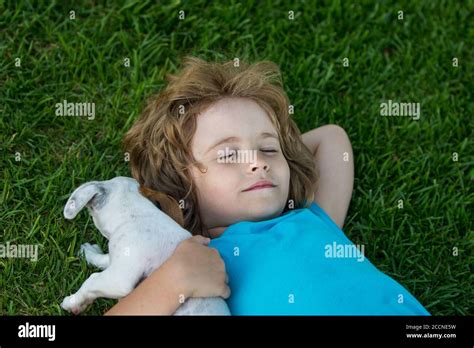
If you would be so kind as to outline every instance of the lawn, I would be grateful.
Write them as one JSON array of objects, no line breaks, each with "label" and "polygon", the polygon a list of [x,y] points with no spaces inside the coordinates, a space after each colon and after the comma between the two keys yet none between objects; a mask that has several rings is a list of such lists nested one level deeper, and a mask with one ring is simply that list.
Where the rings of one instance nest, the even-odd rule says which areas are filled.
[{"label": "lawn", "polygon": [[[74,292],[94,270],[76,255],[82,242],[98,243],[106,250],[106,243],[85,211],[74,220],[65,221],[62,210],[71,192],[82,183],[93,180],[105,180],[118,175],[131,176],[120,145],[123,136],[143,108],[146,98],[164,87],[164,75],[179,69],[182,56],[193,55],[207,60],[226,61],[236,58],[247,61],[272,60],[280,66],[286,91],[295,109],[294,117],[302,132],[330,122],[342,126],[351,138],[355,159],[355,180],[353,196],[344,232],[356,244],[364,244],[366,257],[380,269],[402,284],[434,315],[474,315],[473,266],[473,180],[474,176],[472,77],[473,45],[473,2],[427,1],[359,1],[351,3],[344,1],[230,1],[223,4],[205,1],[164,2],[160,6],[151,1],[104,2],[82,1],[72,5],[55,2],[35,5],[27,1],[0,2],[0,144],[1,148],[0,243],[38,245],[38,260],[0,257],[0,314],[61,315],[65,313],[59,305],[64,297]],[[95,118],[56,116],[56,104],[64,102],[95,102]],[[381,104],[388,101],[420,104],[420,118],[381,116]],[[101,314],[116,301],[100,299],[84,313]]]}]

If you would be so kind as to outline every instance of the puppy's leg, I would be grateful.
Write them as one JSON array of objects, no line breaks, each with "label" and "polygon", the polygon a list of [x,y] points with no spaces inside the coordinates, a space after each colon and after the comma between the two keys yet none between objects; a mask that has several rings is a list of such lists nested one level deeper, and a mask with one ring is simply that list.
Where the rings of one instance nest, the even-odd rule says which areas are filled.
[{"label": "puppy's leg", "polygon": [[94,273],[84,282],[79,290],[74,294],[65,298],[61,305],[62,308],[76,314],[81,312],[98,297],[114,298],[115,299],[123,297],[131,292],[142,274],[127,273],[127,270],[119,267],[110,267],[99,273]]},{"label": "puppy's leg", "polygon": [[84,255],[88,264],[90,264],[101,269],[105,269],[109,267],[110,263],[110,258],[109,254],[104,254],[100,248],[97,244],[91,245],[90,243],[86,243],[81,246],[80,251],[80,255]]}]

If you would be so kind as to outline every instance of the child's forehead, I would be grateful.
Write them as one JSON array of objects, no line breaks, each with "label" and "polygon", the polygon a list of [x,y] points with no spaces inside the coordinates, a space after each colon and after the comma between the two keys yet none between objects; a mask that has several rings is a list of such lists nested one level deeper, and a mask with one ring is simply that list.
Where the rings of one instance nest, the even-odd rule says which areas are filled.
[{"label": "child's forehead", "polygon": [[269,138],[279,140],[279,135],[277,130],[274,126],[273,123],[268,120],[267,122],[254,122],[247,117],[243,117],[235,122],[208,122],[197,129],[194,136],[195,140],[201,144],[209,144],[218,140],[223,142],[225,140],[228,142],[239,142],[244,140],[259,139],[265,139]]},{"label": "child's forehead", "polygon": [[200,113],[197,117],[197,122],[195,131],[193,136],[192,147],[196,154],[203,155],[215,144],[228,137],[230,142],[251,141],[263,139],[270,139],[265,141],[279,140],[278,127],[275,127],[274,121],[263,107],[262,107],[254,100],[246,98],[224,98]]},{"label": "child's forehead", "polygon": [[[196,133],[204,135],[221,135],[225,133],[255,133],[277,131],[270,116],[262,107],[252,100],[248,101],[246,99],[240,98],[246,101],[238,101],[233,104],[224,101],[220,104],[215,104],[197,116],[197,126]],[[236,135],[238,134],[228,134],[228,136]]]}]

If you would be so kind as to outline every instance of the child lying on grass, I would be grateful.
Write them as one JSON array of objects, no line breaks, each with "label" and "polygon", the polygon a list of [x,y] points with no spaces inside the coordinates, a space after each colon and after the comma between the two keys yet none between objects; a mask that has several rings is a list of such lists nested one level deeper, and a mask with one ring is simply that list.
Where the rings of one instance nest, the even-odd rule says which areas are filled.
[{"label": "child lying on grass", "polygon": [[163,92],[150,100],[143,113],[125,137],[124,147],[130,154],[131,175],[145,186],[172,196],[183,209],[184,226],[195,236],[179,245],[170,259],[106,314],[173,314],[184,298],[220,296],[226,299],[233,315],[430,315],[420,303],[401,285],[375,268],[342,232],[353,188],[353,156],[350,141],[342,128],[331,124],[317,128],[302,135],[289,114],[289,101],[283,89],[278,67],[269,61],[235,66],[232,61],[224,64],[210,63],[188,56],[183,70],[177,75],[168,77],[169,84]]}]

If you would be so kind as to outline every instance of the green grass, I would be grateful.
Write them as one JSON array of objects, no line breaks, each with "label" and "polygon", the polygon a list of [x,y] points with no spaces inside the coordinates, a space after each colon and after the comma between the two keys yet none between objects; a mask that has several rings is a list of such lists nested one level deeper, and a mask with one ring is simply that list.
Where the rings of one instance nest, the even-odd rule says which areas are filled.
[{"label": "green grass", "polygon": [[[0,258],[0,314],[60,315],[64,313],[59,306],[64,296],[74,293],[93,270],[75,256],[81,243],[94,242],[107,247],[87,213],[83,212],[72,223],[63,219],[62,210],[72,189],[89,180],[104,180],[119,175],[130,175],[119,143],[143,107],[147,97],[163,88],[165,73],[177,71],[182,56],[190,54],[209,60],[227,61],[236,57],[254,62],[265,59],[274,61],[281,67],[286,90],[295,109],[295,118],[302,132],[329,123],[340,124],[350,136],[354,148],[356,173],[354,194],[344,231],[354,243],[365,245],[367,257],[380,269],[404,285],[434,315],[474,314],[473,271],[473,137],[472,68],[473,50],[473,2],[427,1],[376,1],[346,2],[339,1],[305,2],[275,1],[230,2],[225,6],[204,1],[155,3],[146,1],[127,2],[123,4],[84,1],[68,7],[60,3],[37,5],[24,1],[0,2],[0,112],[1,146],[0,243],[39,244],[39,261]],[[379,113],[380,103],[389,100],[421,103],[421,118],[417,122],[408,117],[382,117]],[[96,116],[93,121],[83,117],[55,117],[55,104],[65,99],[71,102],[96,102]],[[101,299],[87,310],[86,314],[101,314],[115,301]],[[124,56],[132,59],[130,68],[123,67]],[[178,10],[185,10],[186,20],[178,20]],[[69,20],[69,10],[76,10],[76,20]],[[287,20],[290,9],[295,12],[295,21]],[[342,65],[343,57],[351,59],[349,68]],[[453,56],[459,58],[459,67],[452,67]],[[404,200],[404,209],[397,209],[398,199]],[[457,163],[452,160],[452,152],[460,154]],[[404,20],[397,19],[399,9],[404,11]],[[21,58],[21,67],[15,67],[15,58]],[[453,247],[459,248],[459,256],[453,256]],[[21,160],[15,161],[15,152],[20,152]]]}]

